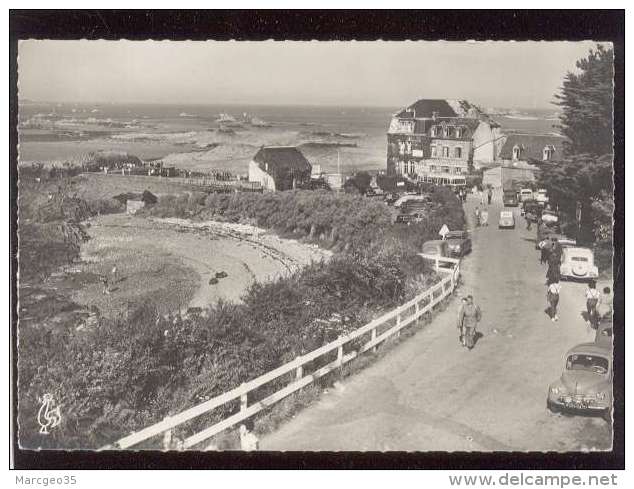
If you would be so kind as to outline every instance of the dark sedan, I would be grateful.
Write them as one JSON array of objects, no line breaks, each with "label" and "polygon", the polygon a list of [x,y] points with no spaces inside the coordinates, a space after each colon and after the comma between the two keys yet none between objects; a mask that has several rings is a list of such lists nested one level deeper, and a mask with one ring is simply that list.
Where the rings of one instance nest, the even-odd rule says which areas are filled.
[{"label": "dark sedan", "polygon": [[471,239],[467,231],[451,231],[446,234],[445,238],[448,244],[448,248],[450,256],[455,257],[461,257],[472,251],[472,244]]}]

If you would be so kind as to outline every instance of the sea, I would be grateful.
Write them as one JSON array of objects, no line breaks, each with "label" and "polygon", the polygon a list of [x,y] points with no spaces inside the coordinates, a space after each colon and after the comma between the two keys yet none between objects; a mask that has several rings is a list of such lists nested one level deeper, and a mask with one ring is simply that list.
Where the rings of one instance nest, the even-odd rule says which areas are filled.
[{"label": "sea", "polygon": [[[386,134],[392,114],[398,111],[400,107],[242,105],[236,104],[193,105],[159,104],[99,104],[43,103],[23,101],[19,103],[19,164],[78,162],[91,152],[102,151],[126,152],[147,161],[161,159],[165,164],[198,171],[227,170],[239,175],[246,174],[248,163],[262,145],[298,146],[313,166],[318,165],[324,171],[350,173],[360,170],[376,171],[386,169]],[[492,115],[505,131],[542,134],[556,132],[557,110],[553,109],[517,109]]]}]

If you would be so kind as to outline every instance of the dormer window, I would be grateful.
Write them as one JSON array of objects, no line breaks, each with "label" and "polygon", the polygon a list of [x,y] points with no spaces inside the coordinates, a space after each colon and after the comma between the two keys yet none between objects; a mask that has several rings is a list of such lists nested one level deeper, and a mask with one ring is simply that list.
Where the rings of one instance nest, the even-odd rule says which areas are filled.
[{"label": "dormer window", "polygon": [[521,155],[521,149],[519,145],[515,145],[513,148],[512,153],[512,159],[515,161],[519,160],[519,159]]},{"label": "dormer window", "polygon": [[543,152],[543,161],[547,161],[551,160],[554,154],[554,147],[551,145],[544,147]]},{"label": "dormer window", "polygon": [[446,129],[446,133],[447,137],[453,137],[454,135],[454,128],[452,127],[447,127]]},{"label": "dormer window", "polygon": [[438,126],[432,126],[431,131],[431,136],[433,137],[437,137],[439,133],[439,129]]},{"label": "dormer window", "polygon": [[463,137],[463,129],[459,127],[457,128],[456,129],[456,138],[460,139],[461,138]]}]

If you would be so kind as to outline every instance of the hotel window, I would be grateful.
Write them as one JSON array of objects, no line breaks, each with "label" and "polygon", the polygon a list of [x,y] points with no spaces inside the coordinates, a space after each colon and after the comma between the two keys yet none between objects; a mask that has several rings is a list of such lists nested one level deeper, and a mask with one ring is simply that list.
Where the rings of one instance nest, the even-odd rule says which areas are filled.
[{"label": "hotel window", "polygon": [[463,133],[462,128],[456,128],[456,138],[460,139],[461,138],[462,138]]},{"label": "hotel window", "polygon": [[554,148],[551,146],[546,146],[543,150],[543,160],[546,161],[550,160],[552,157],[554,152]]},{"label": "hotel window", "polygon": [[453,137],[454,135],[454,128],[452,127],[447,127],[446,131],[447,133],[447,137]]},{"label": "hotel window", "polygon": [[436,146],[431,146],[431,157],[437,157],[437,150]]},{"label": "hotel window", "polygon": [[430,165],[430,172],[432,172],[432,173],[437,171],[437,166],[433,165]]},{"label": "hotel window", "polygon": [[517,145],[516,144],[513,148],[512,153],[512,159],[515,160],[519,160],[521,152],[521,148]]},{"label": "hotel window", "polygon": [[454,157],[457,158],[461,158],[462,154],[462,148],[460,147],[455,147],[454,150]]},{"label": "hotel window", "polygon": [[406,144],[406,151],[407,153],[411,153],[411,141],[408,141],[404,144]]},{"label": "hotel window", "polygon": [[448,158],[449,156],[449,147],[445,147],[447,146],[443,147],[443,157],[444,157]]},{"label": "hotel window", "polygon": [[437,126],[432,126],[431,131],[431,135],[432,137],[436,137],[438,133],[437,132]]},{"label": "hotel window", "polygon": [[448,166],[443,166],[442,168],[442,172],[445,173],[449,173],[450,171],[450,167]]}]

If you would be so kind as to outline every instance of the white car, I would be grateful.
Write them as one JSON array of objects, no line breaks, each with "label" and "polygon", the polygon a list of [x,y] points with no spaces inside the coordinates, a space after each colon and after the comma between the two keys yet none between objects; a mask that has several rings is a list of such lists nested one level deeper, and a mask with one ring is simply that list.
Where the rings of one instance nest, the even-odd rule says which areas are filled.
[{"label": "white car", "polygon": [[514,229],[515,227],[514,213],[511,211],[501,211],[498,224],[499,229],[507,228]]},{"label": "white car", "polygon": [[547,191],[544,189],[538,189],[534,196],[534,199],[539,203],[543,205],[544,205],[549,202],[549,199],[547,195]]},{"label": "white car", "polygon": [[530,189],[528,189],[524,188],[526,189],[521,189],[519,195],[520,202],[523,202],[529,200],[533,200],[533,191]]},{"label": "white car", "polygon": [[561,279],[570,279],[585,280],[596,279],[598,276],[598,269],[594,264],[594,260],[593,251],[587,248],[579,247],[564,247],[562,251],[562,262],[560,268]]}]

